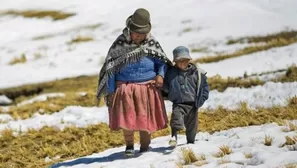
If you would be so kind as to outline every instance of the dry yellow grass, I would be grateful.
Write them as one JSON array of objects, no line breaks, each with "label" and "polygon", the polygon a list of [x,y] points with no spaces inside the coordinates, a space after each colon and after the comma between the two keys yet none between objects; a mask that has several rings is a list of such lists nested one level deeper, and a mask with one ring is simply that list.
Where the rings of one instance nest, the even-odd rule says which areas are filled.
[{"label": "dry yellow grass", "polygon": [[74,38],[70,41],[66,43],[69,44],[79,43],[93,41],[94,39],[92,37],[78,36]]},{"label": "dry yellow grass", "polygon": [[84,30],[93,30],[103,25],[102,23],[98,23],[94,24],[84,25],[80,26],[65,30],[61,32],[45,34],[40,36],[36,36],[31,39],[33,40],[42,40],[51,38],[59,36],[66,35],[72,32],[78,32]]},{"label": "dry yellow grass", "polygon": [[282,166],[277,167],[279,168],[297,168],[297,164],[295,163],[289,163]]},{"label": "dry yellow grass", "polygon": [[219,151],[215,153],[213,153],[213,156],[217,158],[221,158],[227,155],[230,155],[232,153],[232,149],[228,146],[227,145],[223,145],[219,147]]},{"label": "dry yellow grass", "polygon": [[5,15],[22,16],[28,18],[42,18],[49,17],[53,19],[54,20],[62,20],[75,15],[74,13],[66,13],[61,11],[45,10],[29,10],[21,11],[11,10],[7,10],[9,11],[0,12],[0,15]]},{"label": "dry yellow grass", "polygon": [[[45,102],[38,102],[19,107],[13,105],[8,112],[10,114],[15,118],[19,117],[24,119],[32,116],[36,112],[41,110],[48,114],[59,111],[70,105],[93,106],[96,104],[96,100],[95,96],[97,85],[98,76],[81,76],[81,77],[71,78],[49,82],[43,82],[45,83],[26,85],[24,86],[5,89],[0,89],[0,94],[6,95],[10,98],[15,100],[15,103],[19,103],[19,102],[30,98],[34,95],[38,94],[54,92],[64,92],[66,95],[66,97],[52,98]],[[212,90],[216,89],[219,91],[223,91],[229,87],[237,87],[246,88],[258,85],[262,85],[265,83],[257,79],[252,79],[230,78],[225,79],[218,76],[208,78],[208,80],[210,89]],[[297,69],[294,65],[288,68],[288,69],[286,74],[275,80],[275,82],[287,82],[288,79],[293,81],[297,81]],[[82,91],[87,92],[87,96],[81,97],[75,93]],[[297,96],[289,100],[289,104],[296,104],[297,100]],[[104,104],[103,100],[101,100],[100,105]]]},{"label": "dry yellow grass", "polygon": [[275,33],[262,36],[256,36],[244,37],[236,39],[232,39],[228,40],[227,44],[230,45],[238,43],[266,43],[272,40],[279,39],[279,40],[284,39],[294,39],[297,35],[297,31],[292,30],[290,31],[286,31],[288,30],[284,31],[283,31]]},{"label": "dry yellow grass", "polygon": [[226,157],[222,158],[218,160],[218,164],[220,165],[228,163],[232,163],[231,162],[229,158],[224,158]]},{"label": "dry yellow grass", "polygon": [[244,152],[245,158],[249,159],[253,157],[253,154],[250,152]]},{"label": "dry yellow grass", "polygon": [[[7,88],[5,89],[0,89],[0,94],[4,94],[9,98],[15,100],[18,102],[26,98],[27,100],[30,96],[43,93],[58,92],[78,92],[82,91],[91,92],[96,92],[98,78],[97,74],[92,76],[83,76],[53,81],[40,83],[36,84],[31,84],[18,87]],[[208,77],[208,82],[211,90],[217,89],[219,91],[223,91],[229,87],[235,87],[248,88],[253,86],[262,85],[265,83],[257,79],[230,78],[223,78],[219,76]],[[290,82],[297,81],[297,67],[293,65],[286,70],[286,74],[277,79],[273,80],[273,82]],[[292,99],[292,101],[297,101],[297,97],[296,99]]]},{"label": "dry yellow grass", "polygon": [[188,148],[181,148],[181,155],[180,157],[182,161],[183,166],[184,165],[188,165],[198,161],[199,159],[195,154],[192,149]]},{"label": "dry yellow grass", "polygon": [[224,54],[220,54],[213,56],[207,56],[193,60],[194,63],[205,63],[218,62],[226,59],[238,57],[245,55],[251,54],[257,52],[268,50],[272,48],[281,47],[289,45],[297,42],[297,31],[283,31],[278,33],[264,36],[243,37],[243,38],[232,40],[228,40],[230,41],[226,44],[230,44],[241,43],[246,41],[249,43],[257,43],[261,42],[266,44],[257,45],[257,44],[243,48],[232,53]]},{"label": "dry yellow grass", "polygon": [[[84,96],[79,95],[75,93],[66,93],[66,97],[62,97],[48,98],[48,100],[40,102],[35,102],[31,104],[28,104],[20,106],[11,106],[7,112],[9,114],[15,119],[19,118],[24,119],[32,117],[33,114],[37,112],[41,114],[50,114],[54,112],[58,112],[68,106],[73,105],[88,107],[95,106],[97,101],[95,98],[95,93],[93,92],[89,92]],[[103,105],[103,101],[101,101],[101,105]]]},{"label": "dry yellow grass", "polygon": [[266,135],[265,134],[264,141],[264,145],[269,146],[271,146],[272,145],[273,137]]},{"label": "dry yellow grass", "polygon": [[264,85],[266,83],[258,79],[248,79],[234,78],[230,77],[226,78],[221,78],[223,77],[216,75],[218,76],[209,77],[208,80],[209,86],[211,91],[215,89],[221,92],[225,90],[229,87],[235,87],[248,88],[254,86],[260,85]]},{"label": "dry yellow grass", "polygon": [[212,154],[212,156],[216,157],[217,158],[221,158],[225,156],[223,152],[222,151],[218,151],[218,152]]},{"label": "dry yellow grass", "polygon": [[[221,92],[228,88],[228,87],[232,87],[249,88],[253,86],[263,85],[266,83],[265,82],[258,79],[259,78],[252,79],[254,78],[250,78],[246,79],[241,77],[234,78],[230,77],[226,78],[222,78],[221,76],[217,75],[218,76],[213,76],[208,78],[208,82],[209,84],[210,90],[214,90],[215,89]],[[277,78],[272,80],[272,82],[292,82],[297,81],[297,67],[294,65],[293,65],[284,70],[280,70],[272,72],[270,73],[274,73],[280,71],[285,71],[287,72],[283,75]],[[293,99],[290,100],[292,101],[296,101],[297,103],[297,98]],[[252,76],[254,75],[256,74],[252,74]],[[262,74],[257,74],[260,75]]]},{"label": "dry yellow grass", "polygon": [[27,61],[27,59],[24,53],[23,55],[22,53],[21,57],[18,58],[18,57],[13,58],[9,63],[9,65],[13,65],[22,63],[26,63]]},{"label": "dry yellow grass", "polygon": [[47,127],[42,128],[40,131],[31,130],[24,135],[17,136],[16,138],[11,138],[7,139],[8,136],[4,136],[0,137],[0,147],[1,151],[0,160],[0,167],[12,167],[16,168],[35,167],[45,167],[52,163],[45,163],[44,160],[46,157],[53,158],[60,155],[60,159],[55,160],[55,162],[62,160],[68,159],[91,154],[95,152],[99,152],[112,146],[119,146],[124,144],[121,132],[111,132],[106,124],[97,124],[99,125],[90,126],[86,128],[81,128],[69,127],[62,131],[56,130],[55,128]]},{"label": "dry yellow grass", "polygon": [[293,65],[289,67],[286,71],[286,74],[282,76],[277,79],[273,80],[275,82],[293,82],[297,80],[297,67],[294,63]]},{"label": "dry yellow grass", "polygon": [[295,123],[288,121],[286,122],[284,122],[286,123],[282,125],[286,126],[281,130],[284,132],[286,132],[297,131],[297,127],[296,123]]},{"label": "dry yellow grass", "polygon": [[[13,137],[11,131],[7,130],[5,136],[0,137],[0,147],[2,155],[0,155],[0,167],[7,167],[7,164],[17,168],[22,167],[44,167],[57,162],[87,155],[105,150],[109,148],[119,146],[124,144],[121,132],[111,132],[106,124],[99,124],[97,125],[93,125],[86,128],[67,128],[63,131],[56,130],[54,127],[44,127],[39,131],[31,130],[23,135]],[[275,122],[280,122],[281,119],[290,120],[297,119],[297,104],[292,104],[286,107],[262,108],[257,111],[248,109],[246,107],[242,107],[236,110],[229,110],[221,108],[206,112],[199,113],[199,131],[208,132],[212,133],[216,131],[224,130],[235,127],[261,124]],[[199,164],[200,159],[199,155],[192,155],[191,152],[184,156],[188,156],[188,161]],[[170,129],[168,128],[154,133],[153,137],[169,135]],[[45,157],[52,158],[59,155],[61,158],[49,163],[44,162]],[[227,147],[222,147],[224,152],[220,151],[224,156],[232,151]],[[201,164],[206,162],[202,158]],[[290,139],[294,142],[294,137]],[[286,144],[293,144],[289,142]],[[197,160],[196,162],[192,161]]]},{"label": "dry yellow grass", "polygon": [[219,147],[220,151],[225,155],[230,155],[232,153],[232,149],[228,146],[227,145],[223,145]]},{"label": "dry yellow grass", "polygon": [[249,46],[229,54],[224,54],[212,56],[207,56],[196,59],[191,62],[196,63],[210,63],[222,61],[231,58],[239,57],[241,56],[250,54],[262,51],[268,50],[273,48],[286,46],[297,42],[297,39],[291,39],[289,40],[283,39],[279,40],[273,40],[264,45],[259,45]]},{"label": "dry yellow grass", "polygon": [[47,82],[40,83],[34,84],[30,84],[17,87],[13,87],[4,89],[0,89],[0,94],[4,94],[5,95],[9,98],[15,100],[19,103],[22,99],[23,101],[25,96],[26,97],[43,93],[60,92],[91,92],[96,92],[98,78],[97,74],[93,76],[82,76],[71,78],[69,78]]},{"label": "dry yellow grass", "polygon": [[296,141],[292,138],[288,136],[285,137],[286,140],[284,144],[282,145],[284,146],[288,145],[287,146],[295,145]]}]

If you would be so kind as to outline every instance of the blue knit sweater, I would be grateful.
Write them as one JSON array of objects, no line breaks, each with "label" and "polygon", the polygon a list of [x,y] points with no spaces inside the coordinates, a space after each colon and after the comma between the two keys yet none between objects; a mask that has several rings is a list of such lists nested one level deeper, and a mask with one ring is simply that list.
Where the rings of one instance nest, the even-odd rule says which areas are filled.
[{"label": "blue knit sweater", "polygon": [[122,68],[120,72],[111,76],[108,80],[107,86],[108,94],[111,94],[115,92],[116,86],[116,81],[135,82],[143,82],[154,79],[156,77],[155,76],[159,75],[163,77],[163,79],[167,70],[167,66],[165,63],[158,59],[150,56],[145,56],[147,57],[142,57],[138,62],[131,64],[129,64],[123,68]]}]

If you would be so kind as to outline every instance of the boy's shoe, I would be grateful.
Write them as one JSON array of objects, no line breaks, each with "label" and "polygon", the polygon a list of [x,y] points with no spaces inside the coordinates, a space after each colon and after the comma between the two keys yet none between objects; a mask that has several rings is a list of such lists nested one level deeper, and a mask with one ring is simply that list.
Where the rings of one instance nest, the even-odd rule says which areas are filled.
[{"label": "boy's shoe", "polygon": [[134,146],[126,146],[125,155],[128,156],[134,156],[134,152],[135,154],[134,150]]},{"label": "boy's shoe", "polygon": [[169,141],[169,145],[172,147],[176,147],[177,145],[177,141],[176,137],[171,137],[171,139]]}]

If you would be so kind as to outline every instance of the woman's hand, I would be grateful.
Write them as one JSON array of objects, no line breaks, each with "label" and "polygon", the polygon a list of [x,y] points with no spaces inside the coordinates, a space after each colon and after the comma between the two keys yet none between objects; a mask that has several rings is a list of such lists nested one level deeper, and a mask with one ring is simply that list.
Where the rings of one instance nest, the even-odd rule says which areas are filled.
[{"label": "woman's hand", "polygon": [[161,75],[157,75],[155,78],[155,83],[156,87],[162,87],[163,85],[163,81],[164,83],[163,77]]}]

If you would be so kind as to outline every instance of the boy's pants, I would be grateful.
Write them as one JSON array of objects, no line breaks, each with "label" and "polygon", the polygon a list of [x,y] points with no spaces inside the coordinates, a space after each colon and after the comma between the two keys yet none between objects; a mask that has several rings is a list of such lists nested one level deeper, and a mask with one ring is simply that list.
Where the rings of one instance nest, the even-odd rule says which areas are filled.
[{"label": "boy's pants", "polygon": [[[140,139],[141,148],[147,149],[149,147],[151,140],[151,134],[149,132],[143,131],[139,131],[139,135]],[[134,144],[134,131],[132,130],[125,130],[123,129],[124,138],[125,140],[126,146],[133,146]]]},{"label": "boy's pants", "polygon": [[194,143],[197,130],[198,126],[198,110],[195,106],[193,103],[193,105],[181,104],[173,104],[173,109],[170,122],[171,129],[174,131],[178,131],[183,129],[185,125],[186,129],[186,133],[187,141],[189,143]]}]

